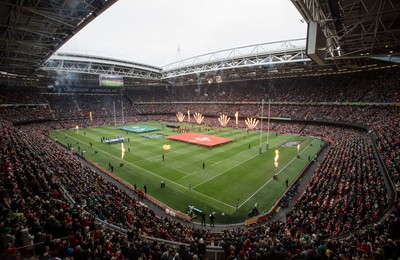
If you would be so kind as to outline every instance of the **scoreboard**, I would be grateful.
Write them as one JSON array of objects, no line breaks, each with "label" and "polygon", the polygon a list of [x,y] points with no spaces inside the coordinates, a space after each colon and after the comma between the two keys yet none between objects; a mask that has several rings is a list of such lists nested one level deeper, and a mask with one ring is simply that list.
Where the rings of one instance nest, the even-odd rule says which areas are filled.
[{"label": "scoreboard", "polygon": [[124,85],[123,76],[115,75],[100,74],[99,77],[99,86],[106,87],[123,87]]}]

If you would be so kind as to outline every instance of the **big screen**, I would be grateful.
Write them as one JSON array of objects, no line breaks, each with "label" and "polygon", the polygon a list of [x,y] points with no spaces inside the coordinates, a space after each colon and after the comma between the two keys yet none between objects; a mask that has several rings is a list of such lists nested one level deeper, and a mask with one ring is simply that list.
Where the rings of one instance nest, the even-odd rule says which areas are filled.
[{"label": "big screen", "polygon": [[99,75],[99,85],[105,87],[123,87],[124,83],[123,80],[123,76],[115,75],[110,75],[103,74]]}]

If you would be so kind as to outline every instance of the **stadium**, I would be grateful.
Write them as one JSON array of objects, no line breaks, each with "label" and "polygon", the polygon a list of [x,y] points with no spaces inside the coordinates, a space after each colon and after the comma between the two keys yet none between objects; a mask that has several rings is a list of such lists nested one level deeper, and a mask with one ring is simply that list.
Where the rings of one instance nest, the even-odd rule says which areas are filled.
[{"label": "stadium", "polygon": [[37,0],[16,2],[7,0],[1,2],[0,126],[0,160],[2,207],[0,226],[1,259],[400,259],[400,226],[398,193],[400,189],[400,73],[399,67],[400,39],[400,2],[384,0],[291,0],[308,27],[306,37],[231,48],[180,60],[160,67],[123,59],[88,54],[56,52],[71,38],[114,4],[117,0],[66,1]]}]

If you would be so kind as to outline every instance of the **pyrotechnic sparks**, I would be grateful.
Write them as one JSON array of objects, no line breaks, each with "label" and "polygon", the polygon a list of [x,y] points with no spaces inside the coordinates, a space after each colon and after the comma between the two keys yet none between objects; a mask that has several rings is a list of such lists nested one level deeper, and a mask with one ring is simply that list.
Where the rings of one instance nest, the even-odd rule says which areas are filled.
[{"label": "pyrotechnic sparks", "polygon": [[164,150],[170,150],[171,148],[172,147],[168,144],[164,144],[163,147]]},{"label": "pyrotechnic sparks", "polygon": [[228,123],[230,119],[231,118],[227,117],[224,113],[223,115],[221,115],[218,119],[222,127],[225,127]]},{"label": "pyrotechnic sparks", "polygon": [[300,144],[298,144],[297,147],[297,154],[299,154],[300,148]]},{"label": "pyrotechnic sparks", "polygon": [[258,124],[259,122],[260,121],[254,118],[246,118],[245,122],[247,126],[250,129],[248,130],[253,130]]},{"label": "pyrotechnic sparks", "polygon": [[278,166],[279,152],[280,154],[279,150],[275,150],[275,154],[274,163],[275,167],[279,167]]},{"label": "pyrotechnic sparks", "polygon": [[200,113],[196,113],[198,112],[194,113],[193,117],[194,117],[197,123],[198,124],[200,125],[203,121],[204,120],[204,116]]},{"label": "pyrotechnic sparks", "polygon": [[77,133],[79,132],[79,126],[77,124],[75,128]]},{"label": "pyrotechnic sparks", "polygon": [[124,159],[125,152],[124,143],[121,143],[121,159]]},{"label": "pyrotechnic sparks", "polygon": [[180,112],[179,111],[176,115],[178,119],[178,121],[182,123],[185,117],[186,116],[182,113]]},{"label": "pyrotechnic sparks", "polygon": [[237,128],[238,126],[238,114],[239,116],[238,112],[238,110],[235,114],[236,126]]},{"label": "pyrotechnic sparks", "polygon": [[190,123],[190,110],[187,111],[188,119],[188,123]]},{"label": "pyrotechnic sparks", "polygon": [[89,115],[90,121],[92,121],[92,112],[90,110]]}]

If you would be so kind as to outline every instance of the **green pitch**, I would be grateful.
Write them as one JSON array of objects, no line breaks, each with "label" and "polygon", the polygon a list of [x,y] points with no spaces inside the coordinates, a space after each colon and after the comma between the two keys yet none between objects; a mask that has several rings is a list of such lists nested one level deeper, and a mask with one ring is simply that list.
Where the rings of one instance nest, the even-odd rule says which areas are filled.
[{"label": "green pitch", "polygon": [[[234,141],[211,149],[182,142],[177,142],[164,138],[163,135],[177,134],[170,129],[157,122],[148,122],[139,124],[161,129],[150,133],[133,133],[120,130],[116,127],[105,127],[83,128],[76,132],[72,129],[52,132],[50,136],[65,144],[70,143],[75,151],[84,151],[84,157],[107,169],[110,162],[114,167],[114,174],[132,184],[136,184],[140,189],[146,184],[148,193],[177,211],[187,212],[187,206],[192,205],[208,214],[214,212],[216,216],[215,221],[223,224],[243,222],[256,203],[260,212],[267,212],[286,191],[285,179],[292,183],[308,163],[308,157],[313,158],[320,148],[321,140],[310,137],[270,133],[268,140],[270,149],[266,150],[267,133],[263,133],[261,140],[262,151],[260,154],[260,133],[225,128],[210,130],[203,126],[197,126],[196,132],[210,135],[230,138]],[[125,152],[124,158],[121,159],[121,143],[109,144],[101,142],[101,138],[113,138],[120,136],[125,138],[124,144]],[[279,151],[278,168],[274,166],[275,149]],[[301,143],[299,153],[301,158],[297,158],[297,143]],[[165,143],[171,146],[170,150],[163,150]],[[161,180],[165,183],[165,188],[160,187]],[[278,176],[277,180],[273,179],[274,173]],[[122,161],[124,166],[119,166]]]}]

